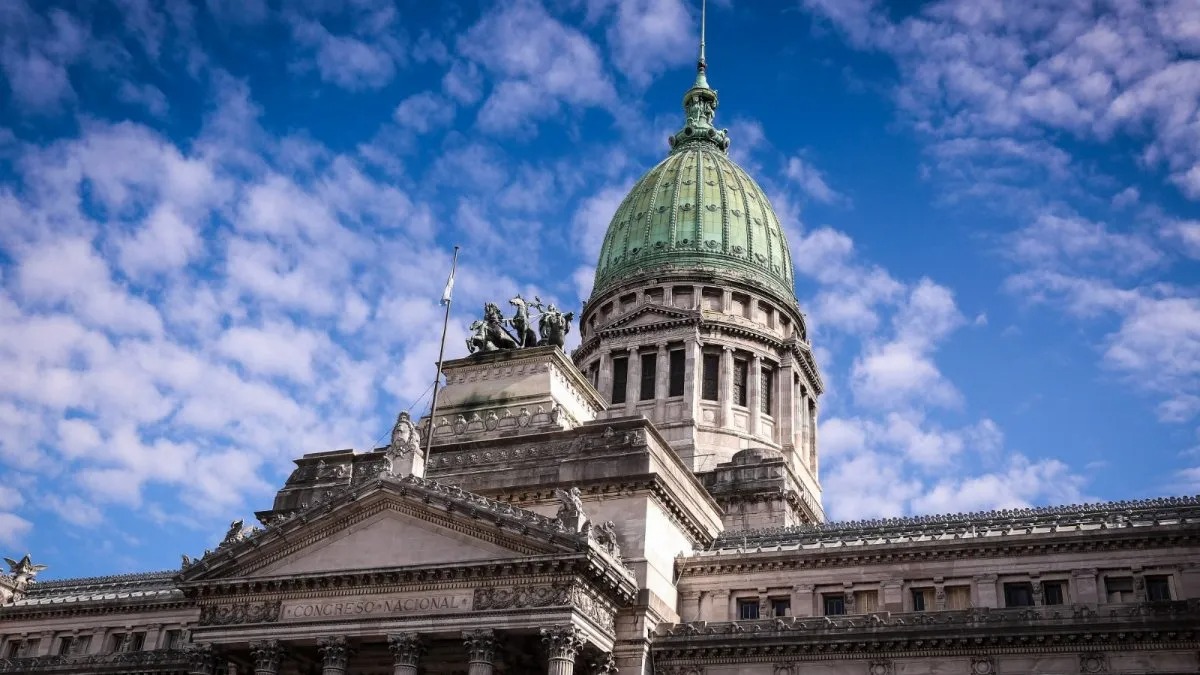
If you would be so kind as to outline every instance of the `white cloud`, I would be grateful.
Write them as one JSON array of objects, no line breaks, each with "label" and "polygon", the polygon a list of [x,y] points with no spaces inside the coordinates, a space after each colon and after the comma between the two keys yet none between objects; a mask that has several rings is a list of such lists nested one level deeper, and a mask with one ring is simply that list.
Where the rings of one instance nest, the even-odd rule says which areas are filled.
[{"label": "white cloud", "polygon": [[615,88],[607,75],[598,49],[585,35],[550,16],[540,5],[529,0],[500,4],[458,39],[458,51],[492,73],[496,80],[479,113],[478,120],[481,127],[491,132],[504,132],[528,128],[528,122],[556,115],[562,104],[583,107],[603,107],[615,104],[617,98]]},{"label": "white cloud", "polygon": [[455,109],[452,102],[433,92],[421,92],[404,99],[394,110],[393,117],[400,126],[410,129],[417,133],[423,134],[444,127],[453,121]]},{"label": "white cloud", "polygon": [[698,52],[699,21],[690,16],[687,4],[681,0],[623,0],[618,2],[601,0],[589,2],[589,13],[594,19],[615,8],[615,16],[606,31],[607,40],[612,50],[615,64],[631,81],[640,87],[648,85],[656,75],[672,67],[695,62]]},{"label": "white cloud", "polygon": [[784,173],[786,177],[800,187],[804,194],[814,201],[826,204],[839,203],[845,201],[845,196],[834,190],[828,185],[822,172],[800,157],[792,157],[788,160]]}]

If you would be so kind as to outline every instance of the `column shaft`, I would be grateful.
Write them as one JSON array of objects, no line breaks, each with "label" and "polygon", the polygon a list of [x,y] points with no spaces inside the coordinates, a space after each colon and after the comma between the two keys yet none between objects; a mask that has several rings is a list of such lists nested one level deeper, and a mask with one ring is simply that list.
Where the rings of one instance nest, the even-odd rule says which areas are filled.
[{"label": "column shaft", "polygon": [[605,401],[611,401],[612,373],[612,358],[611,351],[606,350],[601,352],[600,357],[599,371],[597,379],[597,389],[600,393]]},{"label": "column shaft", "polygon": [[762,360],[760,356],[755,354],[749,366],[749,371],[747,375],[749,391],[747,404],[750,411],[749,422],[749,432],[753,435],[761,435],[761,404],[763,393],[761,389],[762,375],[761,377]]},{"label": "column shaft", "polygon": [[719,400],[721,408],[721,425],[725,428],[733,428],[732,408],[733,402],[733,375],[734,361],[731,347],[723,347],[721,355],[721,368],[719,386]]},{"label": "column shaft", "polygon": [[638,348],[632,346],[628,348],[628,360],[626,390],[625,414],[630,415],[634,414],[640,398],[641,363]]}]

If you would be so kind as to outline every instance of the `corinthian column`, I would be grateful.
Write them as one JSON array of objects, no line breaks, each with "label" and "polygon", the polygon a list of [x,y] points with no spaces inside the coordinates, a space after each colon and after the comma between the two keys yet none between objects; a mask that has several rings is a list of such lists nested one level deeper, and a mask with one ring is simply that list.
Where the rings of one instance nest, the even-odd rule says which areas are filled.
[{"label": "corinthian column", "polygon": [[424,652],[424,647],[418,633],[401,633],[388,635],[389,648],[393,655],[394,663],[393,675],[417,675],[419,661]]},{"label": "corinthian column", "polygon": [[322,657],[323,661],[322,675],[345,675],[350,654],[350,649],[347,640],[344,636],[321,638],[318,642],[318,650]]},{"label": "corinthian column", "polygon": [[497,643],[493,632],[490,628],[463,632],[464,643],[468,652],[469,668],[468,675],[492,675]]},{"label": "corinthian column", "polygon": [[268,640],[251,642],[249,646],[251,655],[254,661],[254,675],[277,675],[282,660],[283,650],[279,640],[272,639]]},{"label": "corinthian column", "polygon": [[184,649],[188,665],[188,675],[216,675],[219,657],[211,644],[203,643],[190,645]]},{"label": "corinthian column", "polygon": [[549,666],[548,675],[573,675],[576,655],[584,645],[584,641],[579,631],[573,626],[556,626],[549,628],[541,628],[541,635],[549,656]]}]

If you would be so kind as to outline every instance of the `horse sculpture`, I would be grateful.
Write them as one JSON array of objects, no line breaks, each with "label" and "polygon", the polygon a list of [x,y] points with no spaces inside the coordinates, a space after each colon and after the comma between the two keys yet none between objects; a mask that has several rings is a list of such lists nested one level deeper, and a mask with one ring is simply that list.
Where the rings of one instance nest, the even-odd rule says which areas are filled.
[{"label": "horse sculpture", "polygon": [[519,347],[531,347],[537,344],[537,334],[532,327],[529,315],[529,303],[518,293],[514,298],[509,300],[509,304],[517,308],[515,314],[512,319],[507,320],[508,325],[512,326],[517,333],[516,338]]},{"label": "horse sculpture", "polygon": [[570,322],[574,317],[574,312],[562,313],[552,303],[543,308],[539,297],[535,296],[536,306],[541,312],[539,319],[539,332],[541,336],[540,345],[553,345],[562,349],[565,345],[565,336],[569,332]]}]

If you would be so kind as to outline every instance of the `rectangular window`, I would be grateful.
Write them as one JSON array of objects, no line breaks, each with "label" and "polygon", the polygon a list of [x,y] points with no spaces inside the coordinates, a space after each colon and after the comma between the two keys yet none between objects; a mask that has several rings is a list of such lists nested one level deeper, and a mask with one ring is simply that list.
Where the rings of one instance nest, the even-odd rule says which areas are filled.
[{"label": "rectangular window", "polygon": [[748,365],[746,360],[742,359],[735,359],[734,364],[733,399],[733,403],[740,406],[747,406],[747,377]]},{"label": "rectangular window", "polygon": [[145,641],[146,633],[142,632],[132,634],[129,646],[128,651],[142,651]]},{"label": "rectangular window", "polygon": [[933,609],[932,596],[933,596],[932,589],[920,588],[914,588],[912,591],[913,611],[920,612],[929,611]]},{"label": "rectangular window", "polygon": [[702,383],[702,393],[701,397],[703,400],[718,401],[719,387],[720,354],[703,354]]},{"label": "rectangular window", "polygon": [[1105,579],[1106,596],[1109,603],[1116,603],[1133,602],[1134,598],[1133,593],[1132,577],[1109,577]]},{"label": "rectangular window", "polygon": [[657,355],[653,353],[641,354],[640,391],[640,395],[639,400],[650,400],[655,398],[656,394],[655,390],[657,375],[656,369],[657,365]]},{"label": "rectangular window", "polygon": [[1148,601],[1167,601],[1171,600],[1169,581],[1168,576],[1145,576],[1147,596]]},{"label": "rectangular window", "polygon": [[760,374],[760,408],[761,412],[768,415],[772,414],[773,404],[773,372],[770,368],[763,367]]},{"label": "rectangular window", "polygon": [[791,616],[790,603],[790,599],[786,598],[777,598],[771,600],[773,616],[778,617]]},{"label": "rectangular window", "polygon": [[1046,605],[1060,605],[1065,604],[1066,593],[1065,590],[1066,582],[1056,581],[1051,581],[1043,583],[1043,603]]},{"label": "rectangular window", "polygon": [[823,599],[824,615],[829,616],[846,614],[844,594],[824,594]]},{"label": "rectangular window", "polygon": [[23,643],[20,655],[24,657],[36,657],[40,646],[40,638],[36,638],[28,640]]},{"label": "rectangular window", "polygon": [[878,611],[878,590],[867,590],[865,591],[857,591],[854,593],[855,603],[855,612],[859,614],[864,614]]},{"label": "rectangular window", "polygon": [[72,636],[64,636],[60,638],[58,651],[58,655],[67,655],[72,653],[72,643],[73,639]]},{"label": "rectangular window", "polygon": [[22,641],[18,640],[13,640],[8,644],[6,658],[18,658],[21,651]]},{"label": "rectangular window", "polygon": [[166,634],[165,647],[167,649],[173,650],[181,648],[181,636],[182,638],[181,630],[168,630]]},{"label": "rectangular window", "polygon": [[677,349],[670,352],[669,360],[669,396],[682,396],[684,392],[686,360],[685,350],[681,349]]},{"label": "rectangular window", "polygon": [[612,359],[612,390],[610,400],[614,404],[625,402],[628,382],[628,357],[616,357]]},{"label": "rectangular window", "polygon": [[949,586],[945,587],[946,597],[946,608],[950,610],[962,610],[971,608],[970,587],[965,585],[959,586]]},{"label": "rectangular window", "polygon": [[82,636],[75,636],[72,641],[72,654],[86,654],[89,649],[92,636],[88,635]]},{"label": "rectangular window", "polygon": [[1005,607],[1021,607],[1034,605],[1032,588],[1032,584],[1028,582],[1021,582],[1017,583],[1008,583],[1004,584]]},{"label": "rectangular window", "polygon": [[750,620],[759,618],[759,602],[757,598],[752,599],[739,599],[737,602],[739,620]]},{"label": "rectangular window", "polygon": [[113,633],[110,637],[107,651],[110,653],[115,653],[121,651],[125,640],[125,633]]}]

